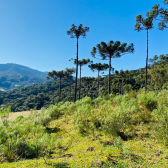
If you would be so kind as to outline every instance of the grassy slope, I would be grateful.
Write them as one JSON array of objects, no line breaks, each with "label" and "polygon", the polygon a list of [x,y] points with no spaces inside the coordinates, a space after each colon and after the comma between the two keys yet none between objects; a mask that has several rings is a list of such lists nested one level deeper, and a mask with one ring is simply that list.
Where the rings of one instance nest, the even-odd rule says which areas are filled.
[{"label": "grassy slope", "polygon": [[[8,119],[10,120],[14,120],[15,119],[19,116],[29,117],[28,116],[30,115],[31,111],[24,111],[22,112],[11,112]],[[0,117],[0,121],[1,123],[1,119]]]},{"label": "grassy slope", "polygon": [[[101,102],[93,104],[89,99],[84,99],[76,103],[76,107],[75,104],[63,106],[65,105],[60,106],[58,105],[60,111],[64,114],[56,120],[52,120],[47,126],[50,131],[49,135],[50,135],[49,141],[53,143],[50,147],[50,153],[48,156],[37,158],[39,159],[24,160],[16,161],[18,162],[4,163],[0,164],[0,166],[5,168],[10,167],[20,167],[18,168],[27,167],[40,167],[38,168],[47,167],[114,167],[118,167],[143,168],[148,167],[153,168],[157,167],[164,168],[168,167],[168,148],[155,138],[154,130],[152,129],[151,124],[156,124],[148,118],[142,119],[141,114],[145,115],[142,109],[146,110],[142,103],[144,101],[138,103],[142,111],[137,115],[132,114],[133,118],[129,119],[133,121],[138,123],[132,125],[132,127],[120,127],[120,131],[124,131],[125,134],[132,136],[132,138],[128,138],[128,141],[123,141],[119,136],[115,136],[106,132],[102,129],[93,129],[90,117],[97,116],[100,120],[101,116],[110,115],[111,112],[115,113],[115,110],[119,111],[119,108],[124,100],[121,100],[121,96],[117,96],[119,100],[117,104],[117,98],[108,98],[108,100],[101,100]],[[20,124],[24,126],[28,120],[33,120],[35,116],[39,115],[43,117],[41,113],[37,112],[32,112],[28,119],[21,119]],[[41,130],[41,136],[39,132],[35,135],[28,136],[35,141],[47,133]],[[83,122],[85,118],[86,119],[90,120],[90,125],[85,127],[78,122],[81,115]],[[89,114],[83,114],[87,111],[83,106],[87,105],[91,103],[91,109]],[[93,151],[86,150],[90,147],[94,147]],[[80,133],[79,131],[82,127],[86,130]],[[79,111],[82,105],[83,108],[79,113]],[[125,106],[127,112],[129,108]],[[47,114],[47,110],[42,113]],[[144,122],[148,120],[151,122]],[[74,111],[78,112],[74,114]],[[150,111],[145,111],[146,113]],[[50,111],[52,110],[50,107]]]}]

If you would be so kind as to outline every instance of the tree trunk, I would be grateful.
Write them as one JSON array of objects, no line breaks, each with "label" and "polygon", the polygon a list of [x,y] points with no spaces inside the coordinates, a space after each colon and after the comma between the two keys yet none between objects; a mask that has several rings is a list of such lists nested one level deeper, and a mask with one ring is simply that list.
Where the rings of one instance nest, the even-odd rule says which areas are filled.
[{"label": "tree trunk", "polygon": [[80,63],[79,67],[80,65],[80,78],[79,91],[79,101],[80,99],[80,95],[81,83],[81,69],[82,65]]},{"label": "tree trunk", "polygon": [[98,69],[98,76],[97,87],[98,87],[97,90],[98,88],[97,95],[98,93],[97,97],[99,97],[99,73],[100,71]]},{"label": "tree trunk", "polygon": [[77,60],[76,67],[76,77],[75,86],[75,90],[74,103],[76,101],[77,91],[77,86],[78,72],[78,36],[77,38],[77,53],[76,62]]},{"label": "tree trunk", "polygon": [[59,101],[61,101],[61,78],[60,76],[60,80],[59,91]]},{"label": "tree trunk", "polygon": [[89,80],[87,83],[88,87],[87,91],[87,95],[88,97],[89,89]]},{"label": "tree trunk", "polygon": [[123,75],[122,78],[122,93],[121,93],[123,96]]},{"label": "tree trunk", "polygon": [[70,103],[71,101],[71,87],[72,79],[70,77]]},{"label": "tree trunk", "polygon": [[147,91],[147,73],[148,59],[148,28],[147,30],[147,50],[146,63],[146,71],[145,84],[145,94]]},{"label": "tree trunk", "polygon": [[110,94],[110,89],[111,91],[110,87],[111,77],[111,56],[110,54],[109,61],[109,73],[108,86],[108,94]]},{"label": "tree trunk", "polygon": [[120,95],[122,91],[121,90],[121,81],[120,84]]}]

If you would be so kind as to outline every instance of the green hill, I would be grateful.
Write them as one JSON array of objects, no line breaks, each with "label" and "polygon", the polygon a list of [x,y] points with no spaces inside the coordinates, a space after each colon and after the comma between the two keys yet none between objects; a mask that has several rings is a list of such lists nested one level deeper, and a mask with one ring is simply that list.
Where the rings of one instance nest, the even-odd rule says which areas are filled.
[{"label": "green hill", "polygon": [[[34,108],[39,109],[43,107],[49,107],[49,105],[54,104],[59,102],[59,81],[51,81],[53,82],[48,82],[36,85],[25,87],[8,92],[3,93],[2,91],[0,94],[0,102],[1,106],[2,104],[6,106],[11,106],[12,111],[24,111],[29,110]],[[89,82],[89,84],[85,81],[82,82],[81,89],[81,98],[88,96],[92,98],[96,98],[97,96],[97,78],[92,78],[92,81]],[[71,100],[70,99],[70,85],[68,80],[64,80],[62,84],[62,94],[61,99],[63,102],[67,101],[73,101],[75,84],[74,85],[75,81],[73,80],[72,84],[71,88],[72,86]],[[136,89],[138,90],[141,86],[135,81],[134,76],[136,76],[139,72],[138,70],[136,71],[130,71],[131,74],[135,74],[130,79],[128,73],[127,78],[124,79],[124,86],[129,84],[133,87],[131,88],[125,88],[124,91],[126,92],[130,89]],[[100,96],[103,96],[107,94],[107,90],[108,76],[107,76],[100,78]],[[117,84],[115,83],[117,79],[115,75],[113,73],[112,78],[113,85],[112,86],[112,90],[114,94],[117,94],[121,89],[118,88],[119,84],[119,80]],[[79,97],[79,95],[77,95],[77,100]]]},{"label": "green hill", "polygon": [[47,72],[41,72],[37,70],[32,69],[28,67],[16,64],[8,63],[6,64],[0,64],[0,89],[7,91],[17,88],[22,88],[20,87],[28,86],[34,84],[38,84],[46,82],[46,80]]}]

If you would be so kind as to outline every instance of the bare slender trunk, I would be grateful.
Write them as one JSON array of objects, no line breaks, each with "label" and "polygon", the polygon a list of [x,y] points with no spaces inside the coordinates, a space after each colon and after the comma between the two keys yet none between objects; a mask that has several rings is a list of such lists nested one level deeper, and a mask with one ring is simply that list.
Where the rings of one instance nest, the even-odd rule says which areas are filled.
[{"label": "bare slender trunk", "polygon": [[123,96],[123,75],[122,78],[122,93],[121,93]]},{"label": "bare slender trunk", "polygon": [[78,36],[77,38],[77,53],[76,62],[77,60],[76,67],[76,75],[75,88],[75,92],[74,103],[76,100],[77,91],[77,87],[78,73]]},{"label": "bare slender trunk", "polygon": [[80,79],[79,83],[80,81],[79,88],[79,101],[80,99],[80,95],[81,83],[81,67],[82,67],[80,63],[79,67],[80,65]]},{"label": "bare slender trunk", "polygon": [[111,91],[110,87],[111,77],[111,56],[110,54],[109,61],[109,73],[108,86],[108,94],[110,94],[110,89]]},{"label": "bare slender trunk", "polygon": [[89,80],[87,83],[88,87],[87,91],[87,95],[88,97],[89,89]]},{"label": "bare slender trunk", "polygon": [[120,84],[120,95],[122,91],[121,90],[121,81]]},{"label": "bare slender trunk", "polygon": [[147,30],[147,50],[146,63],[146,71],[145,84],[145,94],[147,91],[147,73],[148,59],[148,28]]},{"label": "bare slender trunk", "polygon": [[71,101],[71,88],[72,78],[70,78],[70,103]]},{"label": "bare slender trunk", "polygon": [[60,80],[59,91],[59,101],[61,101],[61,78],[60,76]]},{"label": "bare slender trunk", "polygon": [[97,88],[98,86],[98,90],[97,93],[98,91],[97,95],[98,93],[97,97],[99,97],[99,73],[100,71],[98,69],[98,82],[97,80],[98,85]]}]

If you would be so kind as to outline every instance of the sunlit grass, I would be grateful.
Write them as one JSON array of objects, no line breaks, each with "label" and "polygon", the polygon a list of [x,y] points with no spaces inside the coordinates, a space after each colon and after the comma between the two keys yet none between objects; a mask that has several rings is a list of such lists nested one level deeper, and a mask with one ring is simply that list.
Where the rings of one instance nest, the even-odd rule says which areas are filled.
[{"label": "sunlit grass", "polygon": [[[167,145],[168,139],[166,133],[167,129],[166,125],[168,121],[166,117],[168,91],[163,91],[160,93],[149,92],[145,98],[143,93],[135,94],[130,92],[129,94],[122,96],[120,95],[115,97],[111,95],[103,99],[99,98],[92,101],[91,99],[87,97],[75,103],[76,104],[67,102],[64,104],[60,103],[47,109],[43,109],[40,111],[22,112],[24,117],[19,117],[16,115],[11,117],[7,126],[1,124],[0,137],[0,149],[1,162],[0,167],[54,167],[91,167],[133,167],[147,167],[161,167],[166,168],[168,164],[168,150]],[[20,146],[24,142],[27,146],[27,148]],[[158,131],[165,133],[165,134],[160,135]]]}]

